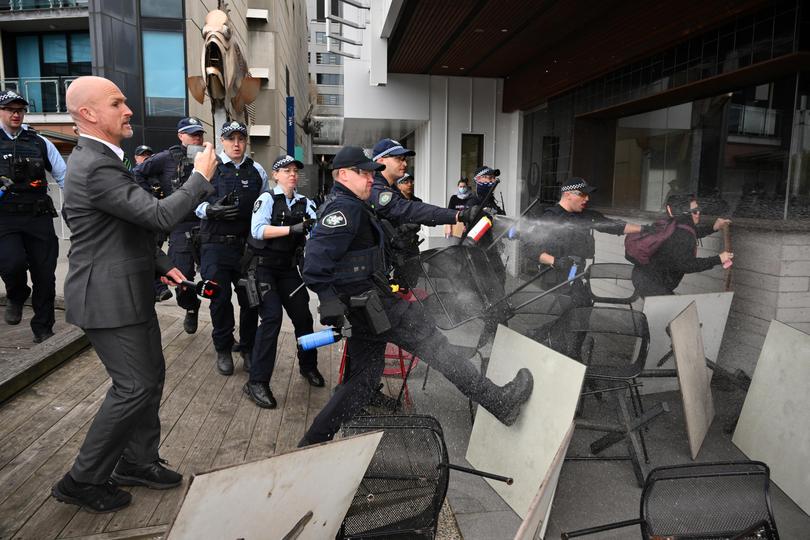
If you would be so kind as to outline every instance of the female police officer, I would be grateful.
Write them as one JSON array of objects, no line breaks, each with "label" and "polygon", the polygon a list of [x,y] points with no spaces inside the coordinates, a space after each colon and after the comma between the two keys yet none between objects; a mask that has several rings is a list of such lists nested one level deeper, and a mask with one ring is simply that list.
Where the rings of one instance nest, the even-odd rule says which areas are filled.
[{"label": "female police officer", "polygon": [[[283,307],[292,321],[297,337],[313,332],[313,319],[309,309],[309,296],[298,271],[298,261],[302,256],[308,230],[316,216],[314,202],[297,192],[298,173],[304,164],[288,155],[281,155],[272,165],[272,175],[277,184],[272,190],[262,193],[254,204],[249,245],[254,255],[253,262],[260,291],[265,291],[261,298],[260,311],[260,324],[257,330],[250,369],[250,377],[242,390],[261,408],[275,408],[277,403],[269,387],[275,363],[278,336],[281,328]],[[317,368],[317,352],[312,351],[298,351],[299,371],[312,386],[324,387],[324,380]]]}]

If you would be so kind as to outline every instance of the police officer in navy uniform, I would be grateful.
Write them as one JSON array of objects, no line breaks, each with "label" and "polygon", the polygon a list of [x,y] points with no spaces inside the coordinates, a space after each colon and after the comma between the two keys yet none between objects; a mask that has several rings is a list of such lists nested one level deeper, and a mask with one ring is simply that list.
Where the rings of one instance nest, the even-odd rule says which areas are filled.
[{"label": "police officer in navy uniform", "polygon": [[[39,343],[53,336],[55,288],[55,272],[59,247],[52,220],[57,216],[52,200],[48,195],[47,170],[62,189],[67,165],[53,144],[22,122],[29,102],[11,90],[0,93],[0,180],[4,194],[0,201],[0,275],[5,284],[7,300],[5,323],[15,325],[21,321],[23,304],[31,293],[34,313],[31,323],[35,343]],[[30,273],[33,290],[27,286],[27,269]]]},{"label": "police officer in navy uniform", "polygon": [[[267,175],[263,167],[245,155],[247,139],[247,127],[241,122],[233,121],[224,123],[221,132],[222,152],[218,157],[217,171],[211,183],[217,191],[210,199],[197,207],[196,214],[202,221],[200,232],[201,254],[201,274],[204,279],[216,281],[222,290],[210,303],[213,330],[212,336],[217,358],[216,365],[219,372],[224,375],[231,375],[233,371],[232,347],[235,341],[233,335],[235,325],[230,284],[237,285],[242,275],[242,262],[246,240],[249,234],[253,206],[259,195],[268,185]],[[240,339],[243,368],[248,369],[258,322],[258,308],[250,308],[245,289],[241,286],[236,288],[240,312]]]},{"label": "police officer in navy uniform", "polygon": [[[304,446],[332,439],[342,423],[351,418],[368,403],[380,380],[384,366],[384,353],[387,342],[400,345],[444,374],[456,387],[507,425],[514,423],[519,415],[521,406],[530,396],[534,384],[530,372],[522,368],[511,383],[499,387],[480,374],[470,361],[438,331],[435,322],[419,303],[410,303],[392,293],[387,281],[388,269],[384,245],[386,240],[380,220],[366,203],[372,193],[372,172],[383,170],[384,165],[370,161],[361,148],[348,146],[338,151],[332,163],[334,183],[332,192],[319,210],[319,218],[306,245],[303,273],[304,283],[319,295],[321,324],[340,327],[346,317],[353,330],[346,346],[353,365],[351,373],[314,420],[298,446]],[[358,307],[357,298],[366,298],[365,307]],[[381,311],[387,320],[385,325],[380,320]]]},{"label": "police officer in navy uniform", "polygon": [[[158,153],[136,166],[133,170],[136,180],[141,186],[152,191],[159,198],[168,196],[185,183],[190,176],[193,166],[193,161],[187,157],[187,148],[191,145],[202,145],[205,130],[201,121],[193,117],[180,119],[177,125],[177,135],[180,143]],[[194,280],[195,272],[195,265],[191,235],[191,230],[200,225],[200,220],[194,213],[190,213],[169,235],[169,247],[168,254],[175,266],[190,280]],[[198,326],[198,314],[201,302],[191,288],[176,288],[177,304],[185,310],[184,329],[189,334],[195,333]],[[166,294],[160,291],[156,297],[158,301],[167,299]],[[171,293],[167,290],[169,298]]]},{"label": "police officer in navy uniform", "polygon": [[415,155],[415,151],[404,148],[398,141],[386,138],[375,144],[372,151],[373,161],[383,165],[384,169],[375,172],[370,203],[381,218],[387,220],[398,231],[395,238],[391,238],[395,261],[393,261],[395,276],[402,286],[409,287],[415,285],[415,279],[418,275],[418,270],[405,262],[418,254],[418,247],[414,250],[409,241],[413,236],[413,224],[433,226],[441,224],[454,224],[473,215],[473,208],[464,210],[464,216],[458,211],[404,198],[398,188],[396,182],[405,175],[407,166],[406,157]]},{"label": "police officer in navy uniform", "polygon": [[[254,256],[253,262],[256,266],[256,276],[262,296],[259,314],[260,320],[252,355],[249,380],[242,390],[261,408],[276,408],[276,402],[269,385],[274,370],[278,337],[282,322],[282,307],[293,322],[296,338],[313,332],[313,320],[309,307],[309,296],[299,273],[299,263],[303,256],[306,235],[316,219],[315,203],[295,191],[298,181],[298,174],[304,164],[288,155],[280,155],[273,164],[272,175],[277,185],[271,190],[261,194],[254,205],[251,227],[251,236],[248,240],[249,248]],[[298,351],[299,371],[311,386],[322,387],[326,382],[317,367],[317,353],[315,349],[307,351]]]},{"label": "police officer in navy uniform", "polygon": [[475,184],[475,190],[465,201],[465,206],[471,206],[478,205],[490,215],[505,215],[505,211],[497,204],[494,193],[489,193],[492,186],[500,174],[500,170],[492,168],[488,166],[483,166],[476,170],[473,177]]}]

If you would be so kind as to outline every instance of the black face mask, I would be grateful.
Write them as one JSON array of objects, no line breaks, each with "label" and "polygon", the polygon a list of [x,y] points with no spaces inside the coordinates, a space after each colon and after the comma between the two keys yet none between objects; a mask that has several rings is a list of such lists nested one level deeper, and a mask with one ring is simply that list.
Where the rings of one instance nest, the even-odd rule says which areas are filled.
[{"label": "black face mask", "polygon": [[486,183],[476,183],[476,193],[479,198],[482,198],[486,196],[493,184],[493,182]]}]

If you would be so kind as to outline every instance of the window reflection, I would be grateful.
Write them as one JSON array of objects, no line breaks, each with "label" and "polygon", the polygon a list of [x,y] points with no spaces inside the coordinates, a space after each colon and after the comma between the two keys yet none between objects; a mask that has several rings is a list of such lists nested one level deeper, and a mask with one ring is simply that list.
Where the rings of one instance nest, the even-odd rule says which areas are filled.
[{"label": "window reflection", "polygon": [[146,101],[146,115],[151,116],[185,116],[186,96],[185,80],[184,45],[182,33],[176,32],[152,31],[143,31],[144,89]]}]

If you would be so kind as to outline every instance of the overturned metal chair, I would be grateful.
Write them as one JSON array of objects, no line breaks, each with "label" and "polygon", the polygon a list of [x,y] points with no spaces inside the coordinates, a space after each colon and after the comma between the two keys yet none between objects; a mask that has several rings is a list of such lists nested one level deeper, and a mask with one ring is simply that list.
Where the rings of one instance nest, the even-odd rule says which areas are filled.
[{"label": "overturned metal chair", "polygon": [[[618,422],[593,421],[583,417],[584,401],[580,403],[580,414],[576,421],[577,428],[607,433],[589,445],[592,456],[572,456],[567,459],[585,460],[602,459],[598,455],[611,446],[625,439],[628,449],[628,456],[614,456],[608,459],[627,459],[631,461],[640,487],[643,483],[646,473],[645,464],[649,462],[643,428],[657,416],[668,410],[666,403],[659,403],[645,411],[642,403],[637,380],[645,365],[650,337],[646,318],[642,312],[622,308],[597,306],[572,308],[550,326],[544,340],[547,346],[587,366],[582,397],[594,396],[600,400],[604,394],[610,393],[616,397]],[[633,414],[628,409],[624,397],[628,393]]]},{"label": "overturned metal chair", "polygon": [[439,515],[447,492],[450,469],[498,480],[511,484],[512,479],[450,464],[441,426],[435,418],[427,415],[388,415],[384,416],[359,416],[344,424],[340,434],[347,436],[382,430],[384,435],[348,510],[337,538],[344,539],[387,538],[398,539],[433,539],[436,533]]},{"label": "overturned metal chair", "polygon": [[669,466],[654,469],[647,478],[642,492],[639,518],[562,533],[563,540],[633,526],[640,526],[641,538],[650,540],[713,539],[738,540],[757,539],[778,540],[779,537],[771,506],[769,494],[769,469],[765,463],[753,461],[741,462],[723,462]]}]

